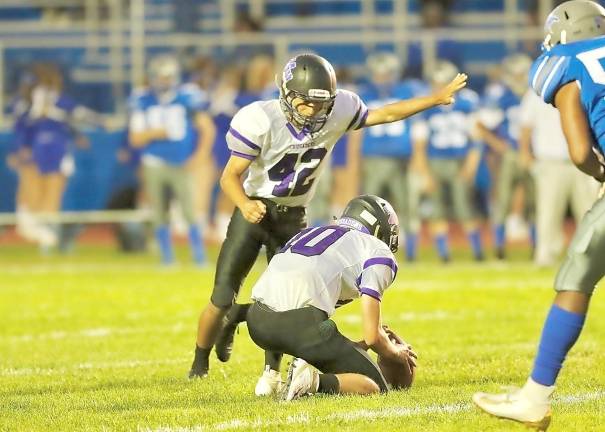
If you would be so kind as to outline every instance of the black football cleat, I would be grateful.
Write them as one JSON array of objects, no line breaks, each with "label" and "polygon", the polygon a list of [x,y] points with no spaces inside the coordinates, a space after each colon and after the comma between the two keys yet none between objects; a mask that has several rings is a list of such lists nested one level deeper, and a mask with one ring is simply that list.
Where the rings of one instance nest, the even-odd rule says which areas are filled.
[{"label": "black football cleat", "polygon": [[234,335],[238,325],[237,319],[237,314],[233,313],[226,316],[224,320],[223,326],[218,336],[215,346],[215,350],[217,357],[221,362],[228,362],[232,353],[233,347]]},{"label": "black football cleat", "polygon": [[208,376],[209,366],[208,355],[209,351],[205,352],[200,348],[196,346],[195,355],[191,368],[188,375],[188,379],[200,378],[204,378]]},{"label": "black football cleat", "polygon": [[190,379],[200,378],[204,378],[208,376],[208,374],[209,368],[207,363],[203,364],[199,364],[198,362],[194,361],[189,372],[188,377]]},{"label": "black football cleat", "polygon": [[497,259],[500,260],[505,260],[506,258],[506,254],[504,248],[497,248],[495,254]]}]

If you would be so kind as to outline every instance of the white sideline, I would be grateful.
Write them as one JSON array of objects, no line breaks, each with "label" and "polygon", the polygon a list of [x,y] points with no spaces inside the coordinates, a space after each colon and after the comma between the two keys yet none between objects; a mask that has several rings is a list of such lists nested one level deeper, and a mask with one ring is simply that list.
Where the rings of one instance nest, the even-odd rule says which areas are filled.
[{"label": "white sideline", "polygon": [[[251,429],[284,426],[319,424],[324,422],[335,421],[342,423],[352,423],[361,419],[366,420],[389,419],[421,416],[435,414],[454,414],[470,411],[474,409],[471,402],[434,405],[423,407],[392,407],[374,410],[370,409],[363,409],[336,413],[324,416],[312,416],[306,413],[289,416],[284,419],[266,420],[259,418],[253,420],[233,419],[211,425],[199,425],[183,427],[179,426],[163,426],[157,427],[137,426],[137,432],[194,432],[209,430],[230,430],[246,428]],[[558,397],[554,402],[555,406],[580,404],[587,401],[605,398],[605,391],[598,391]]]}]

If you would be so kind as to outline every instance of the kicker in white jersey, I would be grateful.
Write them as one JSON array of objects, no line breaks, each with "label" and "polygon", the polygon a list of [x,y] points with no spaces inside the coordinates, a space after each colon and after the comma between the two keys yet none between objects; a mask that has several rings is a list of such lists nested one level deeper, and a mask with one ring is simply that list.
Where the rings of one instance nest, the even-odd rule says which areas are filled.
[{"label": "kicker in white jersey", "polygon": [[232,155],[252,160],[244,185],[247,196],[269,198],[281,205],[294,206],[306,206],[312,198],[316,185],[314,180],[321,175],[327,158],[337,141],[348,131],[361,127],[364,123],[368,110],[364,103],[355,93],[345,90],[338,90],[329,121],[316,133],[310,133],[305,130],[299,131],[288,122],[277,100],[255,102],[241,109],[232,120],[230,129],[227,135],[227,142]]}]

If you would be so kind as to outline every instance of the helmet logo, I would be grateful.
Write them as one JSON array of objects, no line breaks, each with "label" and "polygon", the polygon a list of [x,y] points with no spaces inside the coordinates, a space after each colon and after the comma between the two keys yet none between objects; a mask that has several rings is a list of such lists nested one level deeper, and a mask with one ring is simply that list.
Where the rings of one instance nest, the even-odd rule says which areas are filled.
[{"label": "helmet logo", "polygon": [[360,217],[365,220],[368,224],[372,226],[377,222],[377,218],[368,211],[367,210],[363,210],[360,214]]},{"label": "helmet logo", "polygon": [[547,32],[551,32],[552,30],[552,26],[560,21],[559,17],[553,14],[552,14],[548,16],[548,17],[545,24],[545,29]]},{"label": "helmet logo", "polygon": [[283,79],[284,83],[289,81],[293,78],[293,74],[292,72],[293,70],[296,66],[296,58],[291,58],[285,66],[283,72]]},{"label": "helmet logo", "polygon": [[308,94],[309,97],[318,99],[322,99],[329,100],[331,96],[329,91],[324,89],[309,89]]}]

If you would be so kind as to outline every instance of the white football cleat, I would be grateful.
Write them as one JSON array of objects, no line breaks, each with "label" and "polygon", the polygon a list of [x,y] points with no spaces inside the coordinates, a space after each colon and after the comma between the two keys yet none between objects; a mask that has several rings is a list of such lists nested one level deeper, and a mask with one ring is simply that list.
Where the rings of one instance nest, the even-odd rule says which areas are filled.
[{"label": "white football cleat", "polygon": [[286,401],[291,401],[298,398],[316,393],[319,386],[319,371],[302,359],[295,357],[289,367],[287,380],[281,398]]},{"label": "white football cleat", "polygon": [[267,396],[277,395],[282,389],[283,384],[280,373],[277,371],[273,370],[267,365],[263,373],[257,382],[255,389],[255,395],[260,397]]},{"label": "white football cleat", "polygon": [[[493,394],[478,392],[473,395],[473,402],[481,409],[489,414],[499,418],[513,420],[524,424],[529,427],[542,431],[544,431],[548,428],[551,421],[551,417],[550,396],[554,390],[554,386],[549,387],[540,385],[532,381],[528,380],[528,384],[522,389],[516,388],[512,388],[506,393]],[[533,387],[538,386],[542,387],[540,397],[530,397],[533,390],[527,390],[528,386]]]}]

